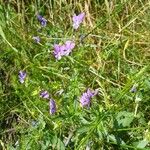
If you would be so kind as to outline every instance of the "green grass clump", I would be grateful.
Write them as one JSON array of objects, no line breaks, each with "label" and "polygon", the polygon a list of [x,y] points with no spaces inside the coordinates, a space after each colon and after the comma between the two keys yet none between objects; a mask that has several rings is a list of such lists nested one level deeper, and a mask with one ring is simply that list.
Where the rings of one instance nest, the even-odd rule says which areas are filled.
[{"label": "green grass clump", "polygon": [[[93,150],[102,149],[111,150],[150,149],[150,118],[149,114],[150,110],[150,33],[150,4],[149,0],[116,0],[112,1],[104,0],[88,0],[84,1],[60,0],[56,1],[52,0],[40,1],[17,1],[13,0],[8,2],[1,0],[0,5],[0,91],[1,98],[0,112],[0,149],[7,150],[31,150],[45,150],[54,149],[63,150],[65,149],[70,150],[74,149],[76,150],[89,149]],[[76,47],[69,56],[64,57],[58,61],[53,57],[53,45],[56,43],[63,43],[69,39],[74,39],[76,43]],[[88,88],[95,89],[99,89],[98,94],[92,99],[90,108],[82,108],[79,103],[80,98],[82,94]],[[52,98],[56,101],[57,111],[54,115],[49,115],[49,102],[39,97],[39,93],[42,89],[47,90]],[[84,11],[86,14],[84,21],[77,31],[73,31],[72,26],[72,17],[74,13],[79,13]],[[41,27],[35,16],[38,12],[44,16],[48,21],[47,26],[39,31]],[[24,69],[27,73],[27,77],[24,84],[20,84],[18,80],[18,72]],[[38,36],[42,39],[38,45],[31,37]],[[129,90],[136,85],[136,92],[133,93]],[[64,92],[59,94],[60,90]]]}]

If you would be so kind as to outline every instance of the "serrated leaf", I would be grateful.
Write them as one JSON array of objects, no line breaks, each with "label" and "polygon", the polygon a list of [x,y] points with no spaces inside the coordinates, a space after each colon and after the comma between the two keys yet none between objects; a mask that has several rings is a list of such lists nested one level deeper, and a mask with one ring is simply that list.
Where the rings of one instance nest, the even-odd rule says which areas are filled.
[{"label": "serrated leaf", "polygon": [[65,146],[63,142],[58,138],[57,149],[61,150],[65,150]]},{"label": "serrated leaf", "polygon": [[[61,150],[65,150],[65,146],[63,142],[55,135],[52,140],[52,147],[57,149]],[[56,147],[57,147],[58,148],[56,148]]]},{"label": "serrated leaf", "polygon": [[115,136],[111,134],[111,135],[108,136],[109,140],[115,142],[113,143],[118,143],[118,139],[120,143],[118,144],[125,144],[125,142],[120,138],[117,139]]},{"label": "serrated leaf", "polygon": [[129,112],[124,111],[119,113],[118,114],[116,118],[119,126],[128,127],[129,127],[134,118],[134,114]]},{"label": "serrated leaf", "polygon": [[76,131],[81,134],[89,131],[90,127],[89,129],[89,126],[85,126],[80,128]]}]

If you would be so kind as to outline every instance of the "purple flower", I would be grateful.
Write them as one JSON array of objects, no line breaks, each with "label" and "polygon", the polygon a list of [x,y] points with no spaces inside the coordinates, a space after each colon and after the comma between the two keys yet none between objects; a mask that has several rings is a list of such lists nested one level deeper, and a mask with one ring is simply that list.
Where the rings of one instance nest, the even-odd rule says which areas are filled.
[{"label": "purple flower", "polygon": [[55,44],[54,47],[54,55],[57,60],[59,60],[63,57],[61,56],[68,56],[72,50],[75,46],[75,43],[72,41],[66,41],[65,44],[61,45]]},{"label": "purple flower", "polygon": [[36,43],[40,43],[40,37],[39,36],[35,36],[34,35],[33,40],[35,40]]},{"label": "purple flower", "polygon": [[49,103],[50,111],[49,109],[50,114],[54,114],[56,111],[56,104],[54,100],[52,99],[50,99]]},{"label": "purple flower", "polygon": [[134,84],[130,90],[131,93],[135,93],[137,90],[138,84]]},{"label": "purple flower", "polygon": [[40,97],[45,98],[43,99],[48,99],[49,98],[49,94],[48,91],[46,91],[42,90],[40,93]]},{"label": "purple flower", "polygon": [[83,93],[80,99],[80,105],[83,107],[88,106],[89,107],[90,106],[91,98],[95,96],[98,92],[98,90],[92,91],[89,89],[84,93]]},{"label": "purple flower", "polygon": [[57,60],[60,60],[62,57],[64,53],[65,47],[66,46],[62,45],[55,44],[54,47],[54,55]]},{"label": "purple flower", "polygon": [[43,27],[45,27],[47,24],[47,20],[40,15],[37,15],[37,18],[39,22],[40,22]]},{"label": "purple flower", "polygon": [[64,54],[62,55],[68,56],[69,54],[75,46],[75,43],[72,41],[66,41],[65,43],[65,47]]},{"label": "purple flower", "polygon": [[78,28],[83,21],[84,17],[85,17],[85,13],[81,13],[77,16],[75,13],[73,16],[73,27],[74,29],[78,29]]},{"label": "purple flower", "polygon": [[20,83],[24,83],[26,76],[27,75],[25,71],[19,71],[19,74],[18,75]]}]

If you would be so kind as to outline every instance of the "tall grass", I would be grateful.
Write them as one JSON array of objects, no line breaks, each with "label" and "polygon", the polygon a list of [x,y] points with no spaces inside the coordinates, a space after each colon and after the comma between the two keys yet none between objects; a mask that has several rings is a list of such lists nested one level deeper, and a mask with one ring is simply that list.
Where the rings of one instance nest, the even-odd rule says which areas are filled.
[{"label": "tall grass", "polygon": [[[0,93],[1,97],[0,114],[0,149],[20,150],[29,149],[40,149],[44,150],[51,149],[82,149],[94,149],[150,149],[149,113],[150,109],[149,105],[150,95],[150,37],[150,22],[150,0],[115,0],[111,1],[105,0],[48,0],[44,1],[40,0],[32,1],[29,0],[23,1],[18,0],[6,1],[1,0],[0,11]],[[58,61],[56,61],[53,55],[53,45],[56,43],[63,43],[68,39],[74,39],[76,43],[76,47],[70,55]],[[88,88],[95,89],[99,89],[98,95],[92,99],[90,108],[82,108],[78,102],[82,94]],[[57,107],[57,111],[55,115],[50,115],[49,110],[48,101],[40,98],[38,93],[43,89],[49,91],[51,97],[56,101]],[[84,11],[86,15],[83,23],[77,32],[74,32],[72,28],[72,17],[74,13],[79,13]],[[35,16],[39,13],[44,16],[48,21],[47,26],[41,29],[40,25]],[[24,84],[20,84],[18,80],[18,72],[25,69],[27,73],[27,78]],[[40,44],[35,43],[32,38],[34,36],[40,36],[41,40]],[[135,93],[129,92],[135,84],[137,85]],[[60,90],[64,92],[59,94]]]}]

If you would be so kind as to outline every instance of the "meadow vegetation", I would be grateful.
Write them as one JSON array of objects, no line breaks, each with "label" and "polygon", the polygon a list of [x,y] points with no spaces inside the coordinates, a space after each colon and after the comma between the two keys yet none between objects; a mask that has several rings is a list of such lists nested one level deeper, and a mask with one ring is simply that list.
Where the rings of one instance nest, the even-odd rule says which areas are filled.
[{"label": "meadow vegetation", "polygon": [[[135,150],[139,149],[150,150],[150,0],[40,0],[12,0],[10,1],[0,0],[0,149],[5,150],[86,150]],[[54,57],[54,44],[63,44],[68,40],[74,41],[75,46],[69,54],[58,60]],[[80,100],[83,95],[87,97],[85,93],[88,89],[97,90],[97,93],[90,97],[90,104],[84,107]],[[72,18],[74,14],[79,14],[85,12],[85,17],[77,30],[73,29],[73,23]],[[40,94],[41,91],[46,91],[50,94],[47,96],[54,100],[56,107],[56,112],[51,112],[49,106],[49,99]],[[48,22],[43,28],[37,18],[38,14],[44,17]],[[25,71],[26,75],[22,82],[18,75],[19,71]],[[39,37],[40,41],[34,37]]]}]

